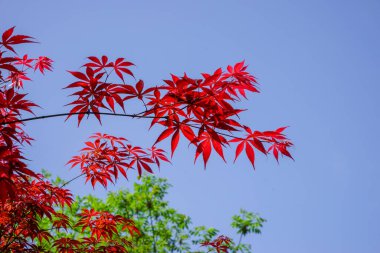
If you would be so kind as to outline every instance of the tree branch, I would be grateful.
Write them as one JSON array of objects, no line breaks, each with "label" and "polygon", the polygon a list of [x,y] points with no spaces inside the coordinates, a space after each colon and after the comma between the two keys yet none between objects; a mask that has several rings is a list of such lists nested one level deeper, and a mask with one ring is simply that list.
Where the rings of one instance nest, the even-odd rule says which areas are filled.
[{"label": "tree branch", "polygon": [[163,117],[151,116],[143,116],[136,114],[125,114],[119,113],[95,112],[78,112],[74,113],[63,113],[46,115],[42,116],[38,116],[27,118],[15,120],[10,121],[0,122],[0,125],[3,125],[16,123],[30,121],[43,119],[50,118],[61,117],[65,116],[89,114],[98,115],[118,116],[121,117],[140,118],[150,118],[152,119],[157,118],[161,118],[165,119],[168,117],[164,116]]}]

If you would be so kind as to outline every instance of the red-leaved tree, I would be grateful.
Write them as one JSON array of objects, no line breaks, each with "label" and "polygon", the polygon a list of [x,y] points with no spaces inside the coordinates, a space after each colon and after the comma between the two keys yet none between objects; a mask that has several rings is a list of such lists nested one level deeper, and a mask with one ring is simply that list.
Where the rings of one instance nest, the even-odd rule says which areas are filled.
[{"label": "red-leaved tree", "polygon": [[[53,249],[58,252],[126,252],[125,246],[131,246],[128,237],[140,234],[133,221],[110,213],[91,210],[82,210],[79,221],[70,221],[61,211],[64,206],[72,205],[72,195],[66,187],[67,183],[60,186],[54,185],[41,175],[29,168],[22,153],[22,147],[31,144],[32,138],[24,131],[24,122],[52,117],[76,117],[79,125],[86,115],[93,115],[101,122],[102,116],[107,115],[134,118],[143,118],[150,121],[150,127],[161,127],[162,131],[158,136],[151,147],[143,148],[132,144],[125,137],[118,137],[103,133],[97,133],[91,136],[80,153],[67,162],[73,168],[78,168],[82,173],[73,180],[83,176],[94,186],[98,183],[105,187],[120,176],[126,177],[132,169],[136,169],[140,177],[144,171],[151,173],[164,162],[171,162],[164,149],[159,148],[159,144],[166,139],[170,139],[172,157],[181,138],[195,148],[195,161],[201,156],[205,167],[213,151],[225,161],[224,151],[235,144],[235,161],[243,151],[254,168],[255,153],[273,154],[276,160],[282,155],[292,158],[288,150],[292,144],[283,133],[285,126],[269,132],[254,130],[240,122],[238,115],[243,111],[235,105],[250,92],[254,93],[258,92],[256,79],[248,71],[244,61],[228,67],[224,70],[220,68],[210,74],[202,73],[200,78],[173,75],[160,86],[146,87],[142,79],[131,83],[126,80],[136,80],[132,71],[134,64],[123,58],[112,60],[105,56],[90,56],[82,67],[82,71],[68,71],[73,78],[73,82],[64,88],[72,90],[73,101],[68,104],[70,111],[66,113],[39,116],[35,116],[32,109],[38,105],[28,99],[26,94],[22,93],[24,85],[30,78],[30,72],[43,72],[52,70],[52,60],[45,56],[33,57],[17,55],[15,48],[18,44],[34,43],[34,39],[30,36],[14,34],[14,26],[3,33],[0,42],[0,252],[45,252]],[[64,229],[73,231],[79,228],[89,236],[76,240],[65,238],[53,240],[52,234]],[[222,236],[219,241],[203,243],[214,248],[219,252],[227,252],[229,239]],[[141,111],[134,113],[125,113],[125,102],[132,99],[141,101]],[[43,217],[48,217],[53,223],[53,227],[48,230],[39,229],[38,222]],[[44,242],[50,244],[50,250],[41,246]],[[24,118],[26,112],[34,115],[30,118]]]}]

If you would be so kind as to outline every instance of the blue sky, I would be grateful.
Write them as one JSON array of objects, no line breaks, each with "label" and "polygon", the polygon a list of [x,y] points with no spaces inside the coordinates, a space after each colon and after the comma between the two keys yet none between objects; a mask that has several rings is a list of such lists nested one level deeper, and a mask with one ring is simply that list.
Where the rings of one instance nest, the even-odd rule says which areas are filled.
[{"label": "blue sky", "polygon": [[[84,62],[86,56],[106,54],[111,57],[125,57],[136,64],[135,74],[149,85],[157,85],[171,73],[182,74],[185,70],[190,76],[198,77],[200,72],[210,72],[245,59],[251,72],[259,78],[261,94],[251,96],[241,106],[250,109],[241,116],[244,123],[260,130],[274,129],[281,126],[290,126],[286,133],[296,144],[292,151],[296,161],[282,159],[279,166],[272,158],[258,157],[255,172],[245,158],[225,165],[220,158],[212,156],[206,171],[201,163],[193,164],[193,151],[181,144],[171,166],[164,166],[157,175],[168,178],[173,187],[169,196],[171,204],[180,211],[191,216],[195,224],[218,227],[226,236],[234,233],[229,229],[230,217],[242,208],[259,213],[269,221],[264,225],[263,235],[247,238],[256,252],[329,253],[380,253],[380,217],[378,148],[380,117],[379,105],[380,41],[380,2],[373,0],[351,1],[301,0],[261,1],[30,1],[0,0],[1,17],[0,30],[16,25],[18,33],[32,35],[42,43],[22,48],[31,55],[47,55],[55,61],[54,71],[44,77],[36,76],[27,89],[32,99],[44,108],[36,111],[39,115],[66,111],[63,105],[69,102],[68,91],[61,89],[73,80],[65,70],[77,70]],[[26,123],[27,130],[36,140],[25,154],[31,159],[30,166],[37,170],[44,168],[64,178],[71,178],[79,173],[74,170],[70,171],[65,164],[82,146],[87,137],[94,132],[105,132],[126,137],[137,145],[148,146],[156,139],[158,131],[152,130],[147,136],[148,122],[141,120],[132,121],[118,118],[105,118],[103,126],[90,119],[77,128],[74,120],[64,123],[62,118]],[[84,181],[78,180],[69,187],[77,194],[95,193],[104,197],[104,190],[92,191],[90,186],[84,186]],[[114,188],[129,187],[134,180],[120,180]],[[227,156],[232,162],[233,150]]]}]

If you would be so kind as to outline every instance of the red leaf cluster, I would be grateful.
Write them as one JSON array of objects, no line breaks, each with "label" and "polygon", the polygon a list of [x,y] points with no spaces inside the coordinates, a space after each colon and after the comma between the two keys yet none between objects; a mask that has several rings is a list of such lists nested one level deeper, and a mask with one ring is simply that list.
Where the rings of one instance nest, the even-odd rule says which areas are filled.
[{"label": "red leaf cluster", "polygon": [[219,253],[224,252],[224,253],[228,253],[228,249],[230,248],[231,240],[229,237],[222,235],[221,235],[217,237],[217,238],[210,242],[211,241],[206,241],[201,243],[201,246],[209,246],[213,248]]},{"label": "red leaf cluster", "polygon": [[58,229],[63,228],[67,229],[67,217],[57,211],[57,206],[62,208],[66,205],[70,206],[73,200],[72,195],[68,190],[53,185],[49,182],[43,179],[42,175],[35,175],[35,179],[26,178],[16,175],[12,177],[13,185],[13,196],[2,202],[0,206],[0,252],[24,252],[25,249],[35,249],[31,252],[39,252],[34,240],[42,241],[44,240],[48,241],[53,238],[49,231],[44,230],[39,227],[38,222],[38,218],[46,217],[51,220],[57,219],[54,223],[54,228]]},{"label": "red leaf cluster", "polygon": [[117,225],[121,225],[123,230],[128,230],[131,235],[135,233],[139,235],[140,233],[136,226],[135,226],[133,221],[125,218],[119,215],[114,215],[108,212],[104,212],[96,211],[92,209],[88,210],[84,209],[81,214],[79,214],[81,218],[76,225],[82,227],[82,232],[89,228],[91,233],[91,237],[98,239],[110,240],[114,235],[118,233],[117,229]]},{"label": "red leaf cluster", "polygon": [[21,153],[21,147],[26,144],[30,144],[31,139],[25,132],[22,127],[21,122],[17,122],[24,113],[33,113],[32,108],[38,105],[26,99],[26,94],[19,92],[23,87],[23,82],[31,79],[27,75],[28,70],[35,70],[39,69],[43,74],[45,70],[51,70],[52,60],[46,57],[30,58],[26,54],[20,59],[14,50],[15,45],[34,42],[32,37],[24,35],[14,35],[14,26],[3,33],[0,42],[0,166],[0,201],[3,201],[10,196],[15,196],[15,187],[13,177],[15,175],[20,176],[19,180],[24,180],[26,183],[28,177],[36,177],[36,175],[32,170],[28,169],[26,164],[23,162],[24,158]]},{"label": "red leaf cluster", "polygon": [[[108,56],[102,56],[100,60],[96,57],[92,56],[87,58],[91,61],[83,65],[85,68],[85,72],[69,71],[69,73],[79,80],[70,84],[65,88],[75,88],[80,90],[75,92],[70,96],[75,96],[76,100],[67,105],[74,105],[67,118],[68,118],[74,113],[78,113],[78,126],[87,112],[93,112],[99,121],[101,121],[99,113],[99,108],[107,109],[110,111],[115,112],[115,104],[119,105],[124,110],[124,101],[127,99],[141,96],[143,84],[141,82],[136,85],[136,89],[129,85],[124,84],[124,79],[125,75],[133,76],[133,74],[127,67],[134,65],[120,57],[113,62],[108,62]],[[122,83],[121,84],[108,82],[110,76],[113,71]]]},{"label": "red leaf cluster", "polygon": [[91,181],[93,188],[97,182],[106,187],[109,181],[113,183],[118,177],[120,172],[126,179],[128,170],[136,167],[140,177],[144,170],[150,173],[153,173],[151,166],[154,165],[160,166],[160,161],[169,162],[164,151],[153,146],[152,148],[145,150],[140,147],[131,145],[125,138],[113,136],[106,134],[97,133],[90,137],[91,141],[86,142],[86,147],[81,150],[81,154],[73,157],[68,163],[72,167],[79,166],[83,174],[86,175],[86,182]]},{"label": "red leaf cluster", "polygon": [[[84,211],[81,220],[77,223],[70,221],[68,217],[59,210],[72,204],[72,195],[69,190],[53,185],[41,175],[36,173],[29,169],[22,154],[22,149],[25,144],[31,144],[32,138],[27,135],[22,126],[22,116],[26,113],[33,113],[32,108],[38,105],[26,99],[27,94],[19,92],[23,87],[24,81],[30,80],[28,70],[39,70],[43,75],[45,70],[52,70],[52,61],[47,57],[29,58],[27,54],[20,58],[16,54],[15,45],[34,42],[32,37],[23,35],[14,35],[14,26],[3,33],[0,43],[0,252],[46,252],[43,247],[37,246],[37,242],[45,242],[58,252],[126,252],[126,246],[131,246],[130,242],[120,236],[116,227],[120,226],[122,231],[127,230],[132,236],[139,233],[132,220],[106,213],[95,213],[89,218]],[[53,239],[52,232],[62,229],[71,230],[77,227],[90,230],[91,236],[76,240],[68,238]],[[114,148],[116,143],[122,143],[122,138],[115,138],[105,135],[98,136],[96,142],[108,140]],[[40,227],[38,221],[43,218],[47,218],[53,223],[52,228],[47,230]],[[162,160],[166,159],[161,150],[155,149],[152,163],[159,163],[157,159]],[[125,72],[126,63],[118,60],[114,70],[118,73]],[[101,156],[96,154],[96,148],[90,145],[95,160]],[[105,156],[112,157],[111,152]],[[115,155],[113,159],[119,159]],[[116,179],[118,174],[114,174]]]},{"label": "red leaf cluster", "polygon": [[122,231],[127,230],[132,237],[135,234],[140,235],[140,232],[137,228],[132,220],[123,217],[119,215],[114,215],[110,213],[102,211],[102,212],[91,209],[87,210],[83,210],[80,214],[81,218],[74,227],[80,227],[83,232],[88,230],[91,236],[82,238],[79,240],[68,238],[61,238],[55,241],[53,245],[59,253],[74,252],[113,252],[122,253],[127,252],[126,246],[130,247],[131,243],[126,239],[121,237],[117,227],[120,226]]},{"label": "red leaf cluster", "polygon": [[[183,135],[189,144],[195,147],[195,160],[202,155],[205,167],[213,150],[225,161],[224,150],[232,143],[237,142],[235,161],[244,148],[247,156],[254,168],[255,149],[265,154],[273,153],[277,161],[280,154],[291,157],[287,149],[293,144],[281,133],[286,128],[281,128],[274,131],[254,131],[240,123],[239,114],[245,110],[236,108],[235,104],[245,97],[247,92],[258,92],[256,78],[247,72],[247,67],[243,61],[232,66],[228,66],[226,72],[219,68],[212,74],[203,73],[201,79],[190,78],[186,74],[182,77],[172,75],[170,80],[164,80],[164,85],[144,89],[144,83],[141,79],[133,85],[126,84],[120,70],[115,69],[116,65],[124,64],[125,69],[133,64],[120,58],[113,62],[108,62],[106,55],[99,58],[93,56],[88,58],[91,61],[83,65],[86,69],[85,72],[69,72],[79,80],[65,87],[80,89],[71,95],[77,98],[69,105],[74,105],[68,117],[78,113],[78,125],[86,113],[94,113],[100,122],[103,108],[116,114],[114,104],[118,103],[121,109],[125,110],[124,102],[135,97],[143,103],[145,110],[139,113],[123,115],[131,117],[152,118],[151,127],[155,125],[161,125],[164,129],[157,139],[154,145],[168,138],[171,138],[171,155],[172,157]],[[122,83],[113,83],[109,81],[113,69]],[[140,175],[141,167],[151,172],[149,168],[142,163],[137,165]],[[236,137],[239,132],[248,133],[246,137]],[[124,73],[133,76],[131,71],[124,69]]]}]

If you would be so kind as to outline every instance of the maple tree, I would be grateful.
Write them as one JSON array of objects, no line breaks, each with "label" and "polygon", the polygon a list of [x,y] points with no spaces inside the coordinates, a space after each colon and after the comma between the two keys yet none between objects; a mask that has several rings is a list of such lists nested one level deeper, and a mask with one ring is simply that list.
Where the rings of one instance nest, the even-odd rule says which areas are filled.
[{"label": "maple tree", "polygon": [[[293,145],[282,132],[287,128],[282,127],[272,131],[258,131],[242,124],[238,115],[245,110],[236,108],[235,104],[247,96],[248,92],[258,93],[256,78],[248,72],[244,61],[228,67],[225,71],[220,68],[210,74],[202,73],[202,78],[195,79],[190,77],[173,75],[161,85],[147,88],[142,80],[136,80],[132,71],[134,64],[120,57],[113,61],[106,56],[96,57],[91,55],[83,66],[83,71],[68,71],[75,80],[64,88],[72,90],[73,101],[67,105],[71,111],[64,113],[24,118],[25,113],[32,113],[37,104],[27,99],[27,94],[21,92],[25,82],[30,80],[30,71],[45,73],[52,70],[52,60],[45,56],[32,58],[27,55],[19,57],[15,49],[16,45],[36,42],[31,36],[14,34],[14,26],[2,34],[0,45],[0,212],[0,250],[13,252],[22,251],[40,252],[35,241],[51,240],[51,231],[41,230],[36,222],[38,217],[47,217],[54,221],[52,229],[66,229],[68,225],[67,217],[59,213],[59,208],[72,205],[72,196],[66,185],[54,186],[46,178],[29,168],[22,153],[22,146],[31,144],[32,139],[24,129],[24,122],[52,117],[66,116],[66,120],[76,115],[79,126],[86,115],[94,115],[100,123],[103,115],[149,119],[151,127],[161,127],[162,131],[151,147],[145,148],[133,145],[125,138],[102,133],[92,135],[79,155],[74,156],[68,163],[73,168],[79,167],[81,174],[72,180],[84,175],[94,188],[98,183],[105,187],[110,182],[114,182],[121,175],[125,177],[132,169],[136,169],[140,177],[144,172],[153,173],[153,169],[170,160],[165,151],[157,146],[164,140],[170,138],[171,147],[170,152],[172,157],[182,136],[195,150],[195,161],[201,156],[205,167],[213,151],[225,161],[224,150],[235,144],[235,160],[244,152],[254,168],[256,152],[273,155],[278,162],[279,154],[293,158],[287,149]],[[74,252],[86,248],[86,251],[125,252],[125,245],[130,242],[116,240],[119,225],[132,236],[138,232],[132,220],[126,220],[108,213],[99,212],[89,209],[81,213],[82,218],[75,226],[90,232],[90,236],[74,241],[69,238],[61,238],[51,243],[61,252]],[[141,101],[142,111],[134,113],[126,113],[125,103],[131,99]],[[229,243],[222,237],[219,241],[207,244],[220,247]],[[97,250],[95,246],[100,242],[107,242],[107,246]]]}]

